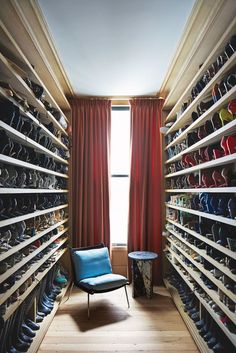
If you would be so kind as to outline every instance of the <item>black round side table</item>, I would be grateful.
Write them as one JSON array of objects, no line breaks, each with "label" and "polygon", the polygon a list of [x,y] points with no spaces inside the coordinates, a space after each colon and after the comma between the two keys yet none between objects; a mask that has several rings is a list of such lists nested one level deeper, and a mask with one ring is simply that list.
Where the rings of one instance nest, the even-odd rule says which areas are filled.
[{"label": "black round side table", "polygon": [[142,295],[146,295],[150,299],[153,294],[153,285],[152,266],[153,262],[158,256],[156,253],[147,251],[136,251],[128,254],[128,256],[132,261],[132,277],[133,285],[132,294],[133,298]]}]

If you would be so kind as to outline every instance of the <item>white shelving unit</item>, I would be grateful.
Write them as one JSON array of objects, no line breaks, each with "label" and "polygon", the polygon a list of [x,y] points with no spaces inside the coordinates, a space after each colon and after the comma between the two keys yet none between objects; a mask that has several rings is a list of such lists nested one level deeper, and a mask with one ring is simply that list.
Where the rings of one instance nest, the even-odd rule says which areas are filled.
[{"label": "white shelving unit", "polygon": [[[69,240],[69,230],[68,177],[69,163],[63,156],[69,156],[69,147],[70,143],[67,132],[62,126],[60,120],[55,118],[53,114],[47,109],[47,105],[43,103],[43,99],[49,103],[63,118],[68,125],[69,119],[59,106],[32,66],[2,23],[0,21],[0,101],[9,101],[19,109],[21,119],[28,121],[40,131],[40,137],[45,136],[51,142],[52,150],[46,147],[29,137],[17,130],[7,122],[7,116],[2,117],[0,112],[0,130],[4,131],[12,143],[17,143],[32,150],[39,156],[46,156],[53,162],[50,170],[39,165],[37,160],[32,159],[32,163],[12,157],[7,154],[0,154],[1,170],[10,168],[19,171],[36,172],[38,177],[56,176],[53,180],[63,179],[63,183],[53,184],[44,188],[30,187],[25,180],[24,187],[18,187],[23,184],[15,183],[14,187],[8,187],[6,183],[0,187],[0,234],[11,234],[9,249],[3,247],[0,251],[0,265],[8,264],[4,271],[3,266],[0,275],[0,287],[6,285],[11,277],[16,278],[0,295],[0,308],[5,308],[5,312],[1,310],[3,322],[7,322],[20,308],[20,306],[29,296],[34,294],[33,290],[40,287],[50,270],[57,269],[58,261],[62,261],[67,252],[67,244]],[[20,200],[22,196],[25,201],[32,199],[35,205],[35,211],[25,211],[18,209],[19,203],[14,210],[8,207],[5,200]],[[31,232],[25,234],[25,238],[11,243],[14,226],[21,223],[23,225],[28,226]],[[30,87],[25,82],[26,78],[39,85],[43,88],[44,94],[42,101],[36,97]],[[48,320],[42,322],[37,336],[42,338],[48,325]],[[36,352],[40,343],[39,338],[32,342],[29,350]],[[27,108],[27,104],[31,105],[39,112],[37,119]],[[28,102],[24,104],[17,102],[15,93]],[[55,129],[55,135],[46,127],[51,122]],[[60,302],[57,301],[55,307],[50,315],[51,321]],[[33,305],[36,309],[38,299],[35,295]],[[38,200],[44,200],[44,204],[40,204]],[[9,85],[10,91],[3,87]],[[0,236],[0,247],[3,245]],[[66,287],[61,294],[65,294]],[[15,234],[16,238],[21,234]],[[16,259],[21,254],[20,258]]]},{"label": "white shelving unit", "polygon": [[[165,178],[168,185],[165,189],[166,199],[166,223],[165,227],[167,232],[166,245],[164,251],[167,262],[167,269],[173,273],[178,273],[189,289],[196,297],[199,303],[199,312],[202,319],[207,312],[220,332],[232,346],[232,351],[236,351],[236,334],[228,329],[222,322],[220,316],[208,302],[213,302],[236,327],[236,312],[229,308],[222,299],[223,295],[236,306],[236,293],[224,284],[229,282],[236,286],[236,275],[234,271],[211,256],[211,249],[218,252],[224,258],[236,261],[236,251],[229,249],[228,245],[221,245],[205,234],[199,234],[195,229],[191,229],[191,220],[213,224],[217,222],[223,227],[227,226],[236,227],[236,219],[216,214],[209,213],[183,206],[181,197],[203,193],[209,193],[215,197],[223,197],[229,194],[234,198],[236,194],[236,186],[205,188],[201,186],[195,188],[186,186],[181,188],[179,183],[175,183],[175,178],[184,176],[192,173],[200,179],[203,171],[212,172],[216,167],[219,171],[226,166],[233,172],[236,168],[236,153],[225,156],[181,169],[181,161],[184,156],[195,152],[208,146],[219,143],[224,136],[236,135],[236,119],[235,119],[188,147],[186,143],[188,134],[197,130],[204,125],[206,121],[211,119],[214,113],[218,112],[223,108],[227,108],[229,102],[236,98],[236,86],[231,88],[207,110],[194,121],[191,116],[201,102],[211,94],[213,87],[235,70],[236,66],[236,52],[229,58],[197,96],[180,115],[181,108],[185,102],[189,101],[192,89],[203,76],[211,65],[223,51],[230,38],[236,33],[236,18],[230,25],[220,40],[186,88],[183,93],[165,119],[165,123],[173,122],[166,134],[168,138],[168,143],[164,148],[167,157],[164,164],[166,169]],[[199,334],[195,324],[184,310],[184,306],[176,290],[166,277],[165,283],[171,294],[176,305],[202,353],[212,352]],[[217,289],[211,289],[202,281],[202,276],[211,282]],[[178,163],[178,170],[170,173],[170,165]],[[223,274],[221,277],[217,277],[208,268],[212,268]],[[185,214],[190,223],[182,223],[181,216]],[[184,142],[187,147],[182,150],[178,145]],[[231,231],[230,235],[233,239],[236,235]],[[172,153],[167,153],[168,149],[172,149]],[[205,268],[205,262],[210,266]],[[173,156],[173,150],[176,145],[175,151]],[[226,233],[224,237],[230,237]],[[195,289],[200,288],[201,292]],[[201,243],[200,248],[197,246]]]}]

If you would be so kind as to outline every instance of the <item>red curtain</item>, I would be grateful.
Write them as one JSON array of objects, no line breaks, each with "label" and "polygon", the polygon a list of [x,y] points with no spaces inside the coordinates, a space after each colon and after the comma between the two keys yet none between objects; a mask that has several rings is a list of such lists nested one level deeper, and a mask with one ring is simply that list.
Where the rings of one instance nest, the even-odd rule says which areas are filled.
[{"label": "red curtain", "polygon": [[72,180],[73,185],[72,206],[72,228],[74,244],[72,245],[79,247],[84,246],[88,246],[103,242],[109,247],[110,243],[109,201],[109,161],[110,139],[111,113],[111,101],[98,99],[76,99],[71,102],[72,110],[72,163],[73,167]]},{"label": "red curtain", "polygon": [[163,100],[159,99],[135,99],[130,101],[131,109],[131,161],[130,184],[129,209],[128,240],[128,252],[137,251],[150,251],[158,253],[158,258],[154,263],[154,283],[160,283],[162,278],[161,259],[161,242],[162,220],[162,141],[160,131]]}]

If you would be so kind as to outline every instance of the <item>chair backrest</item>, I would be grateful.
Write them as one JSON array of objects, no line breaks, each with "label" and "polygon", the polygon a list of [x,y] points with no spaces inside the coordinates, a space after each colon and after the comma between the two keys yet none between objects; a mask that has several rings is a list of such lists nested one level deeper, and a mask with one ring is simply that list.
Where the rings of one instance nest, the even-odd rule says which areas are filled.
[{"label": "chair backrest", "polygon": [[105,274],[112,273],[112,271],[109,254],[108,249],[104,244],[100,244],[92,247],[82,248],[71,248],[72,267],[73,265],[75,283],[79,283],[82,279],[100,276]]}]

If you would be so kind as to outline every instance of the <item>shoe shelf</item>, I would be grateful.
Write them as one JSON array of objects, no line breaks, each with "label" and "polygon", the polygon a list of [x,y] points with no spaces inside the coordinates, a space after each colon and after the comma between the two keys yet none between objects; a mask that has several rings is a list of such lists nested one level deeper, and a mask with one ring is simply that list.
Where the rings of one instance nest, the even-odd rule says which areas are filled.
[{"label": "shoe shelf", "polygon": [[[177,244],[173,239],[168,238],[168,241],[180,252],[200,271],[210,280],[232,300],[236,303],[236,295],[225,287],[222,282],[214,277],[209,271],[205,269],[203,265],[200,264],[191,257],[193,256],[190,255],[179,246]],[[177,237],[176,235],[171,232],[174,236],[174,237],[182,242],[182,244],[186,244],[187,246],[188,247],[196,252],[202,257],[203,257],[208,261],[214,265],[215,265],[212,260],[212,258],[208,256],[196,248],[196,247],[192,246],[187,242],[182,241],[181,237]],[[224,270],[224,266],[218,266],[217,268],[228,276],[232,279],[234,280],[236,279],[231,277],[236,277],[231,273],[229,274],[230,271],[226,268]]]},{"label": "shoe shelf", "polygon": [[0,186],[0,195],[3,194],[36,194],[41,193],[45,194],[52,193],[67,193],[70,191],[67,189],[38,189],[30,188],[32,189],[26,188],[1,188]]},{"label": "shoe shelf", "polygon": [[36,249],[26,256],[20,261],[7,270],[6,272],[0,275],[0,283],[4,282],[4,281],[26,264],[31,260],[43,250],[48,246],[54,242],[56,240],[62,235],[66,232],[68,231],[68,227],[64,229],[57,234],[51,237],[50,240],[49,240],[45,242]]},{"label": "shoe shelf", "polygon": [[[1,295],[0,300],[0,305],[4,303],[12,294],[38,270],[44,263],[45,262],[67,241],[68,241],[68,238],[63,238],[60,243],[57,244],[55,248],[54,248],[49,252],[45,255],[44,254],[43,258],[38,261],[27,270],[20,280],[16,281],[17,282],[4,293]],[[48,241],[50,242],[47,242],[47,246],[44,246],[44,249],[51,244],[52,244],[52,241]],[[63,232],[60,232],[60,236],[65,233],[63,229]]]},{"label": "shoe shelf", "polygon": [[[181,242],[186,245],[191,249],[209,262],[223,273],[227,275],[230,278],[235,281],[236,279],[236,275],[235,275],[225,266],[221,264],[220,264],[210,256],[206,254],[206,251],[197,247],[190,243],[179,235],[178,233],[172,230],[169,230],[170,233],[177,239]],[[232,299],[233,300],[236,302],[236,295],[231,292],[227,290],[227,293],[232,293],[229,295],[233,294]],[[217,280],[215,284],[220,287],[222,283],[218,281]],[[194,264],[198,262],[194,261]],[[211,279],[212,276],[208,277]],[[213,279],[212,282],[214,282]]]},{"label": "shoe shelf", "polygon": [[[223,105],[228,103],[231,99],[235,97],[236,93],[236,85],[226,94],[219,100],[207,111],[203,114],[187,128],[170,143],[165,147],[165,150],[179,143],[184,140],[189,132],[191,132],[201,126],[205,123],[205,121],[209,119],[209,115],[211,116],[220,109]],[[199,141],[184,150],[168,160],[168,164],[177,158],[173,158],[178,156],[177,160],[184,154],[192,152],[201,148],[220,141],[221,137],[225,135],[234,134],[236,130],[236,124],[235,119],[220,128]]]},{"label": "shoe shelf", "polygon": [[41,128],[46,135],[50,137],[53,142],[54,143],[58,146],[63,148],[68,151],[68,147],[64,144],[63,144],[61,140],[54,135],[46,128],[44,124],[43,124],[38,120],[29,112],[24,110],[21,105],[17,102],[10,96],[6,94],[5,90],[1,87],[0,88],[0,96],[10,101],[20,109],[20,114],[29,118],[32,122],[32,124],[36,125],[36,126]]},{"label": "shoe shelf", "polygon": [[229,218],[224,217],[219,215],[216,215],[208,213],[195,210],[187,208],[166,203],[166,207],[172,208],[175,209],[186,212],[186,213],[193,214],[197,216],[203,217],[208,219],[215,220],[215,221],[227,224],[234,226],[236,226],[236,220]]},{"label": "shoe shelf", "polygon": [[[216,242],[211,240],[204,236],[182,225],[177,222],[170,219],[167,219],[167,222],[177,227],[198,239],[204,242],[212,247],[216,249],[235,260],[236,260],[236,252],[234,252],[227,248],[221,245],[216,243]],[[168,231],[172,230],[168,227],[168,225],[167,223],[166,228]]]},{"label": "shoe shelf", "polygon": [[[169,129],[166,133],[167,135],[177,130],[187,124],[192,122],[191,115],[196,109],[197,106],[206,95],[210,93],[214,85],[222,79],[226,74],[226,70],[228,71],[235,66],[236,55],[236,51],[231,57],[212,79],[204,88],[194,100],[186,109],[182,114]],[[201,122],[200,126],[209,116],[209,114],[212,114],[218,110],[218,109],[235,95],[235,87],[231,88],[225,95],[214,104],[204,113],[192,124],[186,130],[190,131],[193,128],[199,126],[198,124]]]},{"label": "shoe shelf", "polygon": [[28,246],[45,235],[46,234],[58,227],[62,225],[67,222],[68,222],[69,219],[67,218],[60,221],[58,222],[53,225],[42,231],[37,232],[36,235],[33,236],[28,239],[25,240],[19,244],[12,247],[12,248],[7,251],[3,253],[0,253],[0,261],[2,261],[4,260],[15,253]]},{"label": "shoe shelf", "polygon": [[176,172],[172,173],[166,175],[165,178],[168,178],[185,174],[191,173],[199,170],[211,168],[236,162],[236,153],[233,154],[229,155],[228,155],[217,159],[202,163],[192,167],[186,168]]},{"label": "shoe shelf", "polygon": [[68,289],[69,289],[70,283],[68,283],[68,285],[64,288],[62,290],[61,294],[59,294],[59,295],[54,303],[54,307],[51,313],[45,317],[42,323],[43,323],[43,325],[36,333],[36,335],[30,348],[30,353],[37,353],[40,345],[56,313],[60,304]]},{"label": "shoe shelf", "polygon": [[68,204],[63,204],[65,205],[60,205],[55,207],[47,208],[49,209],[39,210],[34,212],[19,216],[15,217],[0,221],[0,228],[9,225],[25,220],[35,217],[43,215],[57,210],[63,209],[68,207]]},{"label": "shoe shelf", "polygon": [[[230,39],[232,35],[236,32],[236,20],[233,20],[231,24],[228,27],[228,28],[223,35],[219,40],[217,46],[214,48],[191,81],[172,109],[167,116],[165,120],[166,123],[175,120],[175,114],[181,109],[182,103],[188,100],[190,93],[192,89],[207,70],[209,66],[215,62],[217,58],[224,50],[226,44]],[[209,83],[204,89],[211,85],[214,79],[214,83],[215,82],[221,79],[220,78],[216,79],[215,78],[218,74],[228,70],[227,65],[232,56],[222,67],[212,79]],[[168,95],[166,99],[166,105],[168,101]],[[235,52],[233,56],[235,57]],[[183,118],[181,116],[179,119]],[[202,93],[200,92],[199,96]]]},{"label": "shoe shelf", "polygon": [[185,264],[181,259],[173,250],[168,247],[167,248],[171,254],[177,261],[189,274],[194,280],[218,306],[235,325],[236,323],[236,317],[235,312],[230,311],[227,307],[227,306],[223,304],[220,300],[217,292],[212,289],[209,289],[201,280],[199,271],[194,270]]},{"label": "shoe shelf", "polygon": [[0,154],[0,162],[5,163],[6,163],[17,166],[35,170],[48,174],[54,175],[57,176],[64,178],[68,178],[68,175],[53,171],[30,163],[19,160],[15,158],[10,157],[2,154]]},{"label": "shoe shelf", "polygon": [[[221,322],[219,316],[204,299],[195,289],[192,283],[190,283],[188,279],[179,268],[179,267],[172,263],[168,257],[167,258],[171,264],[185,282],[194,293],[194,294],[198,299],[199,301],[209,313],[214,320],[221,329],[229,339],[236,348],[236,334],[233,333],[229,331],[225,325]],[[189,318],[189,316],[185,313],[184,308],[183,310],[184,306],[182,303],[177,290],[169,283],[167,279],[163,279],[166,286],[170,291],[172,295],[173,296],[177,296],[179,300],[177,304],[181,307],[185,315]],[[194,330],[197,331],[197,335],[199,336],[198,332],[195,326],[193,325],[194,326]],[[205,343],[204,339],[203,342]]]},{"label": "shoe shelf", "polygon": [[[24,73],[24,77],[30,77],[28,78],[43,87],[44,89],[45,100],[49,102],[52,106],[58,110],[64,118],[68,121],[67,116],[63,112],[43,82],[38,75],[36,71],[32,65],[28,60],[17,44],[14,39],[3,24],[4,23],[0,22],[0,34],[2,42],[0,45],[0,49],[4,56],[9,58],[13,62],[17,64]],[[69,104],[67,101],[68,110],[70,110]]]},{"label": "shoe shelf", "polygon": [[68,161],[59,156],[35,141],[21,133],[5,123],[1,121],[0,122],[0,128],[2,128],[6,131],[8,136],[12,138],[17,142],[27,147],[29,147],[33,148],[36,152],[47,155],[51,157],[56,161],[60,162],[66,165],[68,165]]},{"label": "shoe shelf", "polygon": [[200,335],[199,335],[197,330],[193,322],[186,312],[184,311],[183,306],[183,305],[176,289],[170,285],[168,281],[164,278],[164,282],[167,288],[171,294],[174,301],[184,321],[195,341],[201,353],[209,353],[213,351],[208,348],[208,347],[206,343]]},{"label": "shoe shelf", "polygon": [[68,134],[51,113],[51,112],[47,111],[44,105],[40,100],[36,98],[33,92],[23,79],[13,68],[10,64],[8,60],[0,52],[0,73],[1,71],[0,77],[2,81],[6,82],[21,96],[26,99],[29,104],[33,106],[45,117],[47,121],[53,122],[54,126],[58,129],[63,132],[64,135],[68,136]]},{"label": "shoe shelf", "polygon": [[[167,260],[171,265],[174,271],[176,271],[194,294],[200,303],[200,316],[206,311],[236,348],[236,335],[231,327],[223,325],[222,317],[226,316],[236,326],[236,313],[235,309],[236,299],[234,288],[236,284],[236,274],[227,266],[220,262],[221,258],[226,261],[236,261],[236,252],[218,243],[214,240],[193,230],[187,222],[191,220],[191,215],[195,216],[193,222],[202,220],[206,223],[214,221],[236,227],[236,219],[230,218],[180,206],[179,204],[166,201],[166,208],[167,213],[165,228],[169,234],[166,239],[164,252]],[[223,108],[227,107],[228,103],[236,98],[236,86],[227,86],[227,93],[221,92],[222,96],[195,120],[192,119],[192,113],[201,110],[200,104],[205,107],[204,101],[212,95],[212,89],[228,76],[231,72],[235,72],[236,60],[236,53],[235,51],[201,91],[199,82],[211,66],[224,51],[227,44],[236,33],[236,17],[229,25],[227,29],[218,42],[187,86],[172,109],[167,115],[163,125],[172,122],[165,135],[169,137],[168,142],[164,147],[167,157],[164,164],[167,168],[165,179],[181,176],[192,173],[201,175],[202,170],[218,167],[223,169],[227,164],[232,173],[236,166],[236,153],[231,154],[172,172],[167,171],[170,163],[180,162],[183,156],[221,142],[222,137],[236,135],[236,119],[234,119],[185,149],[182,148],[187,142],[189,133],[193,132],[204,125],[207,120],[211,120],[214,113],[218,112]],[[194,323],[188,314],[184,311],[184,307],[177,290],[170,282],[164,280],[166,286],[169,290],[176,305],[198,346],[201,352],[212,352],[200,335]],[[170,195],[181,193],[185,195],[202,193],[221,194],[231,193],[233,200],[236,194],[236,186],[201,188],[188,187],[181,189],[181,183],[171,184],[177,188],[165,187],[166,199],[169,200]],[[173,215],[168,215],[170,209],[177,210],[189,216],[185,223],[184,218],[179,221],[173,211]],[[193,100],[190,92],[196,87],[195,97]],[[215,251],[220,251],[217,261],[215,257]],[[235,238],[234,232],[229,236]],[[168,95],[171,97],[175,89]],[[186,236],[182,233],[186,231]]]},{"label": "shoe shelf", "polygon": [[236,193],[236,187],[217,187],[215,188],[200,188],[182,189],[166,189],[165,192],[170,193],[200,193],[204,192],[209,193]]},{"label": "shoe shelf", "polygon": [[[5,322],[17,309],[28,296],[33,290],[41,281],[52,267],[54,266],[56,262],[58,262],[60,258],[64,255],[67,250],[66,248],[60,250],[59,248],[64,244],[66,240],[63,240],[56,250],[58,252],[55,256],[54,260],[49,267],[44,270],[43,272],[39,273],[35,276],[35,280],[33,282],[22,295],[19,296],[16,302],[12,303],[7,309],[6,313],[2,316]],[[45,260],[41,265],[53,256],[53,253],[50,253]],[[31,353],[31,348],[30,351]]]}]

